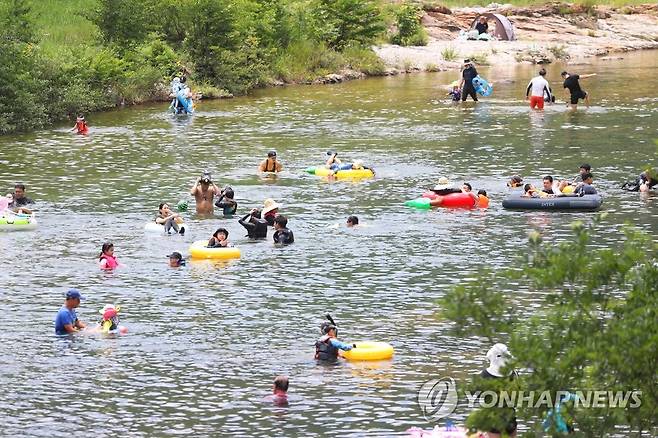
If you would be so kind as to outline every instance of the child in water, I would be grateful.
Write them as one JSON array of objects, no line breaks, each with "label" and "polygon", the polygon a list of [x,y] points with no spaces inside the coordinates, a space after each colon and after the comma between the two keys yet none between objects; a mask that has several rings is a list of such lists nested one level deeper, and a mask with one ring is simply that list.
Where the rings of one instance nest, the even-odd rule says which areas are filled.
[{"label": "child in water", "polygon": [[478,198],[478,207],[483,208],[488,208],[489,204],[489,199],[485,190],[482,189],[477,192]]},{"label": "child in water", "polygon": [[72,131],[76,131],[77,134],[86,135],[88,132],[88,126],[83,115],[79,115],[76,120],[76,124],[75,125],[71,130]]},{"label": "child in water", "polygon": [[207,247],[210,248],[219,248],[228,247],[230,244],[228,238],[229,232],[224,228],[218,228],[213,234],[211,238],[209,239]]},{"label": "child in water", "polygon": [[102,315],[100,323],[100,328],[102,333],[114,333],[118,332],[124,335],[127,331],[127,328],[123,326],[119,326],[119,319],[118,314],[120,310],[120,306],[115,307],[114,305],[108,304],[102,309],[98,311]]},{"label": "child in water", "polygon": [[102,246],[101,251],[99,255],[99,263],[100,269],[105,270],[111,270],[115,269],[120,266],[120,265],[117,259],[114,255],[114,248],[113,243],[109,242],[105,242]]},{"label": "child in water", "polygon": [[219,199],[215,203],[215,207],[223,209],[223,216],[229,216],[236,214],[238,204],[234,199],[234,193],[233,189],[228,185],[221,193]]},{"label": "child in water", "polygon": [[348,345],[337,340],[337,327],[330,315],[326,315],[328,322],[324,322],[320,325],[320,329],[322,336],[316,341],[315,346],[316,350],[315,355],[316,360],[331,362],[335,362],[338,357],[339,350],[348,351],[356,347],[356,344]]},{"label": "child in water", "polygon": [[455,102],[459,101],[461,98],[461,91],[458,84],[459,83],[455,84],[453,82],[451,91],[446,95],[452,97],[452,101]]}]

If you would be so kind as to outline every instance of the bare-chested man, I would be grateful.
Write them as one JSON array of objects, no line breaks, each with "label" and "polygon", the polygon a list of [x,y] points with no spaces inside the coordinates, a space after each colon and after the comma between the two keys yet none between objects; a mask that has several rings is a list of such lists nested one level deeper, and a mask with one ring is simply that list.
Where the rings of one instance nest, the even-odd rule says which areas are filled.
[{"label": "bare-chested man", "polygon": [[204,172],[203,176],[199,177],[189,193],[195,197],[197,214],[212,215],[214,211],[214,197],[215,195],[219,196],[221,192],[220,188],[213,183],[209,172]]}]

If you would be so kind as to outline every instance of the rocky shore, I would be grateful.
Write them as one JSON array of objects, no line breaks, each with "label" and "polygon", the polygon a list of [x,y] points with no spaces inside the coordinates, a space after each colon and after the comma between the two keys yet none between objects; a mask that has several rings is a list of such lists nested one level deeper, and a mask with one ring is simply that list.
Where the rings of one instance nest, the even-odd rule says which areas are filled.
[{"label": "rocky shore", "polygon": [[[480,65],[501,65],[517,63],[547,64],[559,60],[572,64],[582,63],[593,56],[611,56],[626,51],[646,49],[658,49],[658,5],[654,4],[614,8],[603,6],[583,6],[557,2],[533,7],[518,7],[494,4],[480,8],[462,8],[450,10],[444,7],[426,7],[422,21],[430,37],[429,45],[420,47],[404,47],[393,45],[378,46],[374,49],[391,71],[434,71],[458,68],[464,58],[472,58]],[[505,15],[515,27],[516,41],[465,41],[457,40],[460,30],[467,30],[475,17],[485,11]]]}]

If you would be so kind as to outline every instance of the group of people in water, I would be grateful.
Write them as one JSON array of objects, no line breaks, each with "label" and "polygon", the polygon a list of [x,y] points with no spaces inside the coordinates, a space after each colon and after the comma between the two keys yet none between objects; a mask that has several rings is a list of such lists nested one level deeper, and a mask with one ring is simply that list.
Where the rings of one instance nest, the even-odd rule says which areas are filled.
[{"label": "group of people in water", "polygon": [[523,197],[546,198],[567,195],[574,195],[581,196],[598,194],[593,185],[593,175],[591,172],[591,166],[584,162],[579,169],[579,174],[571,180],[558,180],[549,175],[543,176],[541,189],[536,188],[533,184],[529,183],[523,184],[523,180],[519,175],[515,175],[508,181],[507,185],[512,188],[523,187]]},{"label": "group of people in water", "polygon": [[[453,83],[448,94],[455,102],[460,101],[465,102],[470,95],[473,101],[478,101],[476,87],[474,82],[479,75],[471,59],[465,59],[461,68],[461,75],[460,80]],[[537,76],[531,79],[526,88],[525,99],[529,101],[530,108],[543,110],[545,102],[551,103],[555,103],[556,99],[552,91],[549,83],[545,77],[547,73],[546,69],[542,67],[539,71]],[[589,93],[582,89],[580,84],[580,80],[596,76],[596,73],[588,74],[573,74],[563,70],[560,74],[563,81],[562,86],[565,91],[565,98],[567,102],[567,106],[571,106],[572,110],[576,110],[580,100],[584,100],[586,106],[589,107]]]}]

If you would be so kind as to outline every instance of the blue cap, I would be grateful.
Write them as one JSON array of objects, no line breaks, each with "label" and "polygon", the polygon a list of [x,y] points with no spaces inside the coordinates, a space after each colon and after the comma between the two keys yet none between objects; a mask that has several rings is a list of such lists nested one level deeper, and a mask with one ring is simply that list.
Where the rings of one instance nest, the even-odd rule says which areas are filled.
[{"label": "blue cap", "polygon": [[73,288],[72,288],[68,290],[66,294],[66,299],[76,299],[85,300],[85,297],[81,295],[81,294],[77,289]]}]

